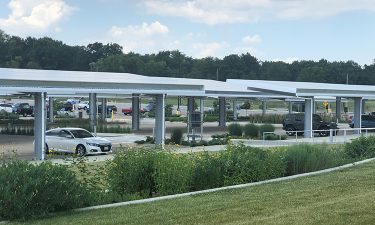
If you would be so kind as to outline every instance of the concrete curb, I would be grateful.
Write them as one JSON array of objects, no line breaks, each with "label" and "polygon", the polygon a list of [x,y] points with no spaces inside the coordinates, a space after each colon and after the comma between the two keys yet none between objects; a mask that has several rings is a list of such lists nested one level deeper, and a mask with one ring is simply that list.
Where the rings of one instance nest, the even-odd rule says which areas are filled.
[{"label": "concrete curb", "polygon": [[229,186],[199,191],[185,193],[165,196],[158,197],[139,200],[129,201],[103,205],[89,207],[76,209],[72,210],[77,212],[88,211],[92,210],[110,208],[138,204],[153,202],[184,197],[202,194],[215,192],[225,190],[230,190],[237,189],[265,184],[278,182],[283,181],[292,180],[298,178],[311,176],[326,173],[340,170],[348,168],[375,160],[375,158],[372,158],[336,167],[318,171],[307,173],[284,177],[268,180],[258,182]]}]

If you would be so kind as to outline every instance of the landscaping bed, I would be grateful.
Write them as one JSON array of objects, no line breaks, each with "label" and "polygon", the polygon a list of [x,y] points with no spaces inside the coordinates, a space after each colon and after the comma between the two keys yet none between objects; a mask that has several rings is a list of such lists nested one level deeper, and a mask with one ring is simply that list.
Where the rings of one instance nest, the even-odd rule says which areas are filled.
[{"label": "landscaping bed", "polygon": [[225,151],[211,153],[207,152],[184,154],[178,154],[174,152],[151,149],[133,149],[127,148],[115,155],[114,159],[105,163],[88,164],[84,158],[76,158],[68,165],[52,165],[49,161],[37,165],[13,159],[3,159],[0,166],[0,220],[11,219],[25,219],[43,216],[49,213],[63,211],[75,208],[159,196],[174,194],[265,180],[325,169],[375,156],[375,137],[362,137],[348,144],[335,146],[329,145],[310,145],[306,144],[287,147],[280,147],[266,150],[239,145],[228,145]]}]

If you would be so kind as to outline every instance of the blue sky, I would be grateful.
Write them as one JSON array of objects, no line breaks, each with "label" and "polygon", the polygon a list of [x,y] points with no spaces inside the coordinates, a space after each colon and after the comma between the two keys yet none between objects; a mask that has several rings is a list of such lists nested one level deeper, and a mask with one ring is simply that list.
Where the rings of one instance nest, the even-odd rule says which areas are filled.
[{"label": "blue sky", "polygon": [[221,58],[229,54],[239,54],[248,52],[263,61],[278,60],[289,62],[296,60],[317,60],[324,58],[330,61],[341,61],[352,60],[362,65],[373,63],[375,58],[375,5],[373,0],[208,0],[89,0],[0,0],[0,29],[11,35],[40,37],[48,36],[72,45],[86,45],[93,42],[116,42],[123,46],[124,52],[155,53],[161,50],[179,50],[189,56],[197,58],[211,56]]}]

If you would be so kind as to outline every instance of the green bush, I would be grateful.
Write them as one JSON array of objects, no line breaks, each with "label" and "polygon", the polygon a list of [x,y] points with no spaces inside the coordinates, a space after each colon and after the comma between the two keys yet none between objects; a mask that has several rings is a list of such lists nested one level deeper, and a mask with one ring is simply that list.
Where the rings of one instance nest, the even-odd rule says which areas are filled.
[{"label": "green bush", "polygon": [[243,128],[245,136],[247,137],[254,138],[258,138],[259,136],[259,127],[257,125],[253,124],[246,124]]},{"label": "green bush", "polygon": [[264,140],[286,140],[287,138],[287,136],[285,135],[277,135],[273,133],[269,134],[267,134],[264,136]]},{"label": "green bush", "polygon": [[183,130],[181,129],[175,128],[177,129],[173,129],[171,133],[171,142],[173,142],[175,144],[181,144],[181,143],[183,139]]},{"label": "green bush", "polygon": [[352,158],[368,158],[375,157],[375,136],[371,136],[365,137],[366,136],[362,136],[358,138],[351,141],[353,142],[349,143],[346,143],[344,147],[345,151],[346,154]]},{"label": "green bush", "polygon": [[224,168],[223,167],[224,173],[224,185],[231,185],[254,182],[273,178],[280,177],[284,174],[285,170],[285,163],[283,159],[282,155],[277,152],[263,150],[258,148],[247,146],[242,144],[238,145],[228,145],[226,150],[221,153],[221,158]]},{"label": "green bush", "polygon": [[273,132],[275,131],[275,127],[271,124],[262,124],[264,125],[260,125],[259,128],[260,137],[263,137],[264,132]]},{"label": "green bush", "polygon": [[230,136],[242,136],[243,130],[241,125],[237,123],[233,123],[229,125],[228,126],[228,132]]},{"label": "green bush", "polygon": [[142,148],[138,149],[125,149],[116,154],[114,158],[108,165],[108,179],[109,185],[111,190],[117,193],[122,196],[130,194],[136,194],[142,197],[151,197],[155,189],[154,177],[156,156],[157,152],[153,149],[147,149]]},{"label": "green bush", "polygon": [[309,172],[320,170],[333,167],[344,164],[348,160],[343,150],[339,148],[334,148],[330,146],[326,145],[318,144],[301,144],[297,145],[289,146],[286,150],[285,160],[287,167],[286,171],[286,175],[291,175]]},{"label": "green bush", "polygon": [[46,214],[81,207],[89,204],[89,196],[86,191],[86,187],[78,181],[74,173],[68,170],[65,166],[57,165],[53,165],[49,162],[44,162],[40,164],[32,164],[24,161],[14,160],[0,163],[0,220],[9,219],[24,219],[46,215]]},{"label": "green bush", "polygon": [[188,154],[177,154],[166,152],[159,151],[155,166],[155,178],[156,188],[158,192],[162,195],[174,194],[179,193],[188,192],[190,189],[194,167],[192,156]]},{"label": "green bush", "polygon": [[201,153],[197,153],[195,160],[195,168],[192,179],[192,190],[194,191],[201,190],[223,186],[224,182],[223,171],[223,164],[220,158],[218,153],[213,153],[203,152]]}]

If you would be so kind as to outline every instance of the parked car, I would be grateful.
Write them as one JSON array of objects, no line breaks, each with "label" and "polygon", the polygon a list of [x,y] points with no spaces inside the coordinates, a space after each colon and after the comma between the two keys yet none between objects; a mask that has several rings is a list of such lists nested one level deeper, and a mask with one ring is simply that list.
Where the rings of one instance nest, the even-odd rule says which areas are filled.
[{"label": "parked car", "polygon": [[67,111],[73,111],[73,104],[70,102],[65,102],[63,106],[63,108]]},{"label": "parked car", "polygon": [[0,112],[3,111],[4,111],[8,113],[12,113],[13,111],[12,105],[11,104],[7,104],[3,103],[5,104],[0,104]]},{"label": "parked car", "polygon": [[81,99],[73,98],[69,98],[71,99],[67,99],[64,103],[70,103],[74,105],[75,104],[77,104],[81,102]]},{"label": "parked car", "polygon": [[[361,128],[375,128],[375,116],[371,114],[369,115],[361,115]],[[353,117],[349,124],[350,127],[353,128],[354,128],[354,117]]]},{"label": "parked car", "polygon": [[77,106],[78,110],[84,109],[85,110],[89,109],[89,101],[83,101],[77,104]]},{"label": "parked car", "polygon": [[[107,112],[108,116],[110,113],[111,115],[112,109],[114,113],[117,113],[117,107],[114,105],[107,105]],[[98,105],[98,114],[101,114],[102,112],[102,105]],[[90,111],[90,109],[87,109],[86,112],[89,113]]]},{"label": "parked car", "polygon": [[[126,115],[131,115],[132,113],[132,108],[123,108],[122,111],[123,114]],[[143,109],[140,109],[140,113],[143,114],[146,112],[145,109],[141,108]]]},{"label": "parked car", "polygon": [[[297,132],[298,135],[302,135],[304,130],[304,113],[296,113],[292,114],[288,114],[284,120],[282,122],[283,127],[281,128],[285,130],[287,135],[292,136]],[[332,129],[338,129],[337,124],[338,123],[332,122],[325,122],[319,115],[315,114],[313,114],[312,129],[315,130],[321,130],[315,132],[319,134],[319,136],[328,136],[329,134],[329,130]]]},{"label": "parked car", "polygon": [[145,112],[149,112],[149,111],[153,110],[156,105],[157,104],[153,101],[149,101],[148,103],[144,108]]},{"label": "parked car", "polygon": [[57,115],[62,115],[74,117],[75,113],[70,110],[65,109],[67,108],[61,108],[61,109],[57,111]]},{"label": "parked car", "polygon": [[49,150],[57,151],[61,152],[74,153],[81,156],[88,154],[99,154],[111,152],[112,148],[112,143],[108,140],[104,138],[96,137],[93,134],[86,130],[81,128],[57,128],[46,131],[46,153],[49,153]]},{"label": "parked car", "polygon": [[17,103],[13,105],[12,111],[17,114],[22,115],[25,117],[29,116],[27,115],[34,116],[34,111],[32,106],[27,103]]}]

